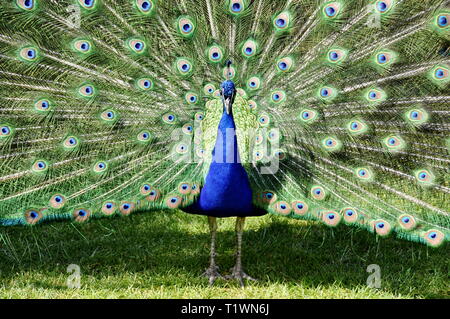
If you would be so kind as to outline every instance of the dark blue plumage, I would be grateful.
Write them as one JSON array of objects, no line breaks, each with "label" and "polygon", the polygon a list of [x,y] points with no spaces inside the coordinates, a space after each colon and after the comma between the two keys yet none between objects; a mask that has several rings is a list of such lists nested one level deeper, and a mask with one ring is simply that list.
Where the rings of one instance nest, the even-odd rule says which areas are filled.
[{"label": "dark blue plumage", "polygon": [[[224,105],[223,114],[218,129],[218,133],[215,145],[212,154],[212,161],[205,182],[204,186],[201,191],[198,201],[188,207],[184,208],[186,212],[217,217],[250,216],[259,216],[263,215],[267,212],[252,205],[252,191],[249,183],[248,176],[240,161],[237,139],[235,132],[236,128],[232,112],[227,113]],[[221,84],[224,100],[230,99],[232,104],[236,91],[233,81],[227,80]]]}]

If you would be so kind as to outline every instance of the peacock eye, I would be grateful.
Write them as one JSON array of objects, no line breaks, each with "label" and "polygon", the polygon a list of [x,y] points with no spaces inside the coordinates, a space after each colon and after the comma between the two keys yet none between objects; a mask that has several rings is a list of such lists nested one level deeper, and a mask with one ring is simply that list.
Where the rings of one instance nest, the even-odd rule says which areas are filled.
[{"label": "peacock eye", "polygon": [[377,4],[377,6],[378,10],[382,12],[386,11],[388,7],[386,3],[383,1],[379,1]]},{"label": "peacock eye", "polygon": [[436,69],[435,73],[436,77],[440,79],[444,77],[445,73],[443,69],[439,68],[437,69]]},{"label": "peacock eye", "polygon": [[336,11],[333,7],[327,7],[326,10],[327,15],[330,16],[330,17],[335,15]]},{"label": "peacock eye", "polygon": [[81,0],[81,5],[85,8],[89,9],[93,8],[94,4],[95,4],[95,0]]},{"label": "peacock eye", "polygon": [[447,16],[443,15],[439,15],[441,16],[438,16],[437,21],[439,26],[442,27],[447,27],[448,25],[448,20]]},{"label": "peacock eye", "polygon": [[232,6],[232,10],[235,12],[240,12],[241,10],[241,5],[238,3],[234,3]]},{"label": "peacock eye", "polygon": [[33,1],[31,0],[25,0],[24,2],[24,6],[27,8],[32,8],[33,6]]},{"label": "peacock eye", "polygon": [[286,21],[284,19],[280,18],[276,20],[276,25],[281,28],[285,26],[286,26]]},{"label": "peacock eye", "polygon": [[378,62],[382,64],[386,63],[387,59],[385,54],[379,54],[378,57]]},{"label": "peacock eye", "polygon": [[333,51],[329,54],[330,59],[334,61],[338,59],[339,55],[338,56],[337,52]]},{"label": "peacock eye", "polygon": [[192,25],[187,23],[182,26],[184,27],[182,27],[185,32],[188,32],[192,30]]}]

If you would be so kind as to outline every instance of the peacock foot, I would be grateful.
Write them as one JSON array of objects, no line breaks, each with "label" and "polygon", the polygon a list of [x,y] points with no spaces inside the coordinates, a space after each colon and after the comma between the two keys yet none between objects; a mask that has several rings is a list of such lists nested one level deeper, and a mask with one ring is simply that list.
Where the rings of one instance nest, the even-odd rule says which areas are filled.
[{"label": "peacock foot", "polygon": [[220,278],[224,278],[223,277],[218,271],[219,267],[214,265],[211,265],[210,267],[206,269],[206,271],[201,275],[204,277],[208,278],[210,286],[211,285],[213,285],[216,279]]},{"label": "peacock foot", "polygon": [[245,279],[253,281],[257,281],[258,280],[254,278],[245,273],[242,269],[242,267],[240,267],[234,266],[231,270],[231,274],[224,277],[228,280],[233,279],[237,279],[241,287],[244,287],[244,279]]}]

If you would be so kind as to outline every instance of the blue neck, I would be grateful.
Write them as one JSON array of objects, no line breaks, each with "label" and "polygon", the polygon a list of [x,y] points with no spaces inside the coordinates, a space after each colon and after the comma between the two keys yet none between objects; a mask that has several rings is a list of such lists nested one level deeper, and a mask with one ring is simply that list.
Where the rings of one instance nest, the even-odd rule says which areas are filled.
[{"label": "blue neck", "polygon": [[221,120],[218,127],[218,133],[215,146],[212,155],[213,155],[212,160],[213,162],[222,163],[240,163],[237,139],[235,132],[236,128],[232,112],[229,114],[227,114],[224,108]]}]

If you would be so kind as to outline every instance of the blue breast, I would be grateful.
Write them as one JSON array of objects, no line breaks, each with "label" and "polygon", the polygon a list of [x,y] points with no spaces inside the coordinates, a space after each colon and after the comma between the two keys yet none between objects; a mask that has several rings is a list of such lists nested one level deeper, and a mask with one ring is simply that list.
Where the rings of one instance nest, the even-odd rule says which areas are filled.
[{"label": "blue breast", "polygon": [[252,194],[247,173],[240,162],[237,140],[235,133],[235,125],[232,114],[227,114],[224,110],[218,129],[218,134],[215,146],[212,155],[212,161],[203,187],[200,193],[199,200],[184,211],[191,213],[220,217],[243,216],[258,216],[266,213],[252,205]]}]

